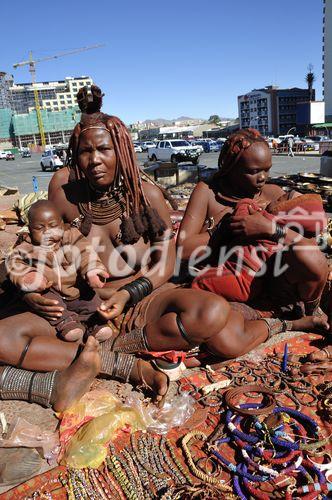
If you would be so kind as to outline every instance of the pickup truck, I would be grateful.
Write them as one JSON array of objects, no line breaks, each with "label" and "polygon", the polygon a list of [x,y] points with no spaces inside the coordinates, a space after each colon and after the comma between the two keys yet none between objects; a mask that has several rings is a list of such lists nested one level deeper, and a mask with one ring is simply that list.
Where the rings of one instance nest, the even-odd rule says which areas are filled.
[{"label": "pickup truck", "polygon": [[201,155],[201,149],[198,147],[190,145],[188,141],[182,140],[165,140],[163,141],[159,141],[155,147],[148,148],[148,159],[152,161],[170,161],[176,164],[180,162],[191,161],[194,165],[198,164],[200,153]]}]

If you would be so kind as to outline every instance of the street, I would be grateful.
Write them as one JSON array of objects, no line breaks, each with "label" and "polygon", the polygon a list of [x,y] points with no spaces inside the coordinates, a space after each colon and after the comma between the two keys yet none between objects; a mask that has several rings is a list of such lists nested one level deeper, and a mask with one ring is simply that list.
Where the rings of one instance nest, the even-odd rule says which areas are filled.
[{"label": "street", "polygon": [[[22,158],[17,155],[14,161],[0,160],[0,186],[8,186],[12,187],[17,186],[21,194],[25,194],[33,191],[33,184],[32,179],[34,175],[37,179],[39,190],[47,190],[48,185],[53,173],[49,171],[45,172],[41,172],[40,162],[41,154],[32,153],[32,158]],[[294,174],[300,172],[319,172],[320,162],[320,157],[309,157],[298,156],[293,158],[281,156],[273,156],[273,164],[270,175],[273,176],[285,174]],[[217,164],[219,153],[203,153],[200,157],[200,166],[205,165],[210,168],[217,168]],[[147,158],[146,152],[137,154],[140,165],[143,165]],[[179,164],[181,165],[185,166],[187,164]]]}]

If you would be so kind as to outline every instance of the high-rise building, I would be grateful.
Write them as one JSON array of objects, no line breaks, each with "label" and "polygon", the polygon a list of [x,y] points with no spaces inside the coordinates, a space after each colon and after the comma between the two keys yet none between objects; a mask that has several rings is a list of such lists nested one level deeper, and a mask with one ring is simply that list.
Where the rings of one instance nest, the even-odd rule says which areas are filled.
[{"label": "high-rise building", "polygon": [[[264,135],[276,135],[285,134],[291,129],[296,127],[296,123],[297,103],[309,100],[309,93],[308,89],[293,88],[281,89],[275,86],[268,86],[262,89],[255,89],[244,95],[238,96],[238,101],[240,128],[246,128],[251,127],[257,129]],[[313,98],[315,98],[315,92],[313,89]]]},{"label": "high-rise building", "polygon": [[34,89],[38,89],[38,94],[45,137],[47,145],[68,142],[71,132],[80,117],[80,113],[76,100],[76,95],[79,89],[84,86],[90,87],[93,82],[89,76],[75,77],[68,77],[60,81],[15,84],[12,75],[0,71],[0,143],[11,141],[15,145],[21,148],[32,144],[41,145],[41,140],[35,106]]},{"label": "high-rise building", "polygon": [[39,99],[41,108],[47,111],[63,111],[69,108],[73,108],[76,104],[76,95],[79,89],[84,86],[89,86],[93,83],[91,78],[87,76],[83,76],[78,78],[68,77],[61,81],[42,82],[13,84],[10,88],[13,106],[12,108],[15,113],[20,114],[27,113],[35,109],[34,93],[34,89],[38,90]]},{"label": "high-rise building", "polygon": [[325,104],[325,122],[332,122],[332,0],[324,0],[323,15],[323,93]]}]

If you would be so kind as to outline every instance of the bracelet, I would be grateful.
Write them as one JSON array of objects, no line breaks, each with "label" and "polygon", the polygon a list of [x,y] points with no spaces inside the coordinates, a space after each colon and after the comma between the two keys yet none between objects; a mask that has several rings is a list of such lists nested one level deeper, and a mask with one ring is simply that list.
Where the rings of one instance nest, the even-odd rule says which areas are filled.
[{"label": "bracelet", "polygon": [[130,298],[129,303],[128,301],[128,306],[131,307],[135,305],[139,302],[145,297],[152,293],[153,289],[153,285],[149,279],[145,277],[140,277],[132,282],[125,285],[118,290],[125,290],[129,292]]},{"label": "bracelet", "polygon": [[286,235],[286,227],[281,225],[277,223],[275,232],[272,236],[272,240],[276,242],[279,242],[280,239],[284,239]]},{"label": "bracelet", "polygon": [[[228,390],[225,395],[225,401],[228,407],[239,414],[244,415],[255,415],[270,414],[276,406],[276,403],[273,391],[265,387],[257,385],[246,385],[242,386],[232,389]],[[246,394],[251,392],[260,393],[267,397],[268,401],[264,407],[259,407],[261,405],[254,409],[247,409],[240,407],[233,403],[234,398],[240,395]]]}]

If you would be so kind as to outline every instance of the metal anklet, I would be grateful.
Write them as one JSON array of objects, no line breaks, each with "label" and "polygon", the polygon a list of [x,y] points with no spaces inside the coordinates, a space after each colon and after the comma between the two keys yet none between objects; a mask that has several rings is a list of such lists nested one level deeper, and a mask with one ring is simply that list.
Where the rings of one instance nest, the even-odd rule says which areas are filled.
[{"label": "metal anklet", "polygon": [[121,334],[116,338],[111,349],[115,352],[128,353],[136,353],[150,350],[146,340],[145,332],[145,328],[137,328],[127,333]]},{"label": "metal anklet", "polygon": [[2,374],[0,382],[0,399],[5,400],[22,400],[42,405],[47,407],[51,407],[51,400],[57,371],[43,373],[33,372],[16,368],[10,366],[6,366]]},{"label": "metal anklet", "polygon": [[291,331],[293,326],[293,322],[291,321],[285,320],[281,320],[277,318],[261,318],[261,320],[265,322],[267,324],[268,328],[268,338],[265,340],[267,341],[274,336],[280,333],[288,331]]},{"label": "metal anklet", "polygon": [[110,352],[102,348],[100,353],[101,363],[101,373],[108,376],[112,378],[116,378],[127,383],[129,379],[133,367],[135,362],[135,357],[129,354],[117,352]]}]

